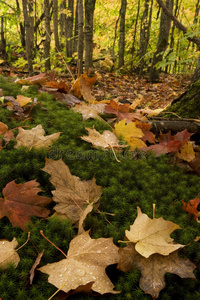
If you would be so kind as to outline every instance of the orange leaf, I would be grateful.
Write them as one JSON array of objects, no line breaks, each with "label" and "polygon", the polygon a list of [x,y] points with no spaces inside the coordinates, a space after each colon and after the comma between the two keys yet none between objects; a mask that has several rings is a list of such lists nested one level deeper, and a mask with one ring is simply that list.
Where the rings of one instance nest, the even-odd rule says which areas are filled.
[{"label": "orange leaf", "polygon": [[183,209],[189,213],[191,215],[193,215],[193,219],[196,220],[198,220],[199,210],[198,212],[197,208],[200,202],[200,196],[198,196],[198,197],[194,199],[189,201],[190,202],[185,202],[182,200],[183,205]]}]

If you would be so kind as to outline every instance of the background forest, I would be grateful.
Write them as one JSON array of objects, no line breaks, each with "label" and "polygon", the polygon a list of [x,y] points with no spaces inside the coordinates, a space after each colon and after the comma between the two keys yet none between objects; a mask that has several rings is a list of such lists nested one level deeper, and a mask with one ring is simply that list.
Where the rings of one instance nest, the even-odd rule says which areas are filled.
[{"label": "background forest", "polygon": [[193,73],[197,62],[198,54],[198,46],[194,42],[194,37],[199,34],[199,0],[193,1],[167,0],[165,4],[168,10],[182,23],[183,27],[177,26],[177,22],[171,22],[170,18],[164,14],[157,1],[149,0],[126,0],[116,1],[88,0],[84,1],[66,0],[46,0],[42,1],[26,0],[12,0],[8,2],[0,1],[1,25],[1,45],[2,61],[5,60],[17,68],[27,68],[27,62],[30,75],[35,70],[42,71],[52,69],[60,73],[66,72],[66,63],[70,63],[78,68],[76,72],[82,73],[83,63],[86,71],[93,66],[98,67],[103,67],[109,70],[118,69],[122,72],[130,71],[142,75],[150,72],[150,81],[158,81],[158,70],[173,73]]}]

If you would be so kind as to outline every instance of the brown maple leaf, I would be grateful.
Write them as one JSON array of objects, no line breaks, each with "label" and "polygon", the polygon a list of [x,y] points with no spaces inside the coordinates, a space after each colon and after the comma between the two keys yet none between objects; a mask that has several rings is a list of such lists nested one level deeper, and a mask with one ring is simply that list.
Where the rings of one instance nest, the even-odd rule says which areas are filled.
[{"label": "brown maple leaf", "polygon": [[46,83],[49,78],[45,73],[40,73],[40,74],[30,77],[28,77],[24,79],[19,79],[15,81],[20,84],[25,84],[32,85],[37,84],[42,85]]},{"label": "brown maple leaf", "polygon": [[16,268],[20,260],[20,258],[18,254],[14,249],[17,247],[18,243],[16,239],[17,238],[13,238],[13,239],[11,242],[7,240],[0,240],[0,266],[2,269],[6,269],[7,268],[9,263],[15,264],[14,265]]},{"label": "brown maple leaf", "polygon": [[10,129],[8,132],[8,126],[5,124],[1,122],[0,123],[0,135],[4,136],[2,138],[1,140],[0,138],[0,150],[6,146],[11,139],[14,139],[14,135],[12,131]]},{"label": "brown maple leaf", "polygon": [[72,175],[68,167],[62,160],[62,159],[55,161],[51,159],[46,159],[45,168],[41,169],[51,175],[50,180],[56,189],[55,191],[52,191],[53,196],[53,200],[57,203],[54,208],[58,215],[66,218],[70,218],[74,224],[79,220],[85,209],[90,203],[96,203],[99,199],[102,193],[102,187],[96,185],[96,181],[94,176],[92,180],[85,181],[81,181],[79,177]]},{"label": "brown maple leaf", "polygon": [[51,212],[44,207],[51,202],[51,198],[45,197],[37,194],[42,190],[38,187],[39,183],[34,180],[28,181],[30,182],[16,184],[15,181],[10,181],[2,191],[4,198],[0,198],[0,218],[7,216],[13,226],[18,226],[22,229],[25,230],[28,222],[30,222],[30,216],[34,216],[46,218],[49,214]]},{"label": "brown maple leaf", "polygon": [[134,222],[130,227],[130,231],[126,230],[125,234],[129,241],[136,244],[135,248],[138,253],[147,258],[154,253],[158,253],[164,255],[168,255],[172,252],[180,248],[184,247],[184,245],[178,244],[173,243],[173,239],[169,235],[176,229],[182,229],[178,225],[170,221],[166,221],[161,217],[157,219],[150,219],[146,214],[142,213],[140,208],[137,206],[138,215]]},{"label": "brown maple leaf", "polygon": [[142,256],[135,250],[135,246],[133,243],[129,243],[126,248],[119,248],[120,261],[117,268],[125,272],[132,270],[136,268],[141,271],[141,277],[139,283],[140,288],[146,293],[150,294],[154,299],[158,297],[160,292],[166,285],[164,276],[168,272],[175,274],[183,278],[195,278],[193,271],[196,267],[189,259],[183,258],[178,257],[178,250],[172,253],[167,256],[163,256],[159,254],[154,254],[147,258]]},{"label": "brown maple leaf", "polygon": [[119,260],[118,247],[113,244],[112,238],[107,238],[91,239],[88,232],[84,232],[84,233],[77,236],[71,241],[67,255],[67,259],[64,259],[58,262],[49,264],[38,269],[39,270],[50,275],[48,281],[59,289],[67,293],[71,290],[76,290],[80,285],[84,286],[92,282],[92,290],[101,294],[110,293],[115,294],[119,292],[113,290],[114,286],[108,277],[104,269],[109,265],[118,263]]},{"label": "brown maple leaf", "polygon": [[198,197],[187,202],[184,202],[182,199],[183,209],[186,211],[191,215],[193,216],[193,219],[197,221],[199,216],[199,210],[198,212],[197,208],[200,202],[200,196],[198,196]]},{"label": "brown maple leaf", "polygon": [[53,144],[53,142],[57,140],[59,137],[61,132],[58,132],[51,135],[44,136],[45,132],[40,123],[39,125],[38,125],[30,130],[24,130],[24,129],[20,127],[18,130],[19,130],[18,134],[16,138],[17,143],[15,146],[15,148],[17,148],[21,146],[28,147],[26,148],[32,149],[33,148],[38,149],[42,147],[46,149]]}]

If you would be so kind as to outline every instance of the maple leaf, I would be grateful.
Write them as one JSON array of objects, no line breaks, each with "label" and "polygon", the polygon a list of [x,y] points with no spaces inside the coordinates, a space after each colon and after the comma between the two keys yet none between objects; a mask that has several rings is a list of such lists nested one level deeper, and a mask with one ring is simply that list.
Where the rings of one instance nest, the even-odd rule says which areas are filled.
[{"label": "maple leaf", "polygon": [[10,181],[2,191],[4,198],[0,198],[0,218],[7,216],[13,226],[18,226],[25,231],[26,227],[26,224],[30,221],[30,217],[33,216],[41,217],[45,218],[49,215],[50,211],[43,207],[51,202],[51,198],[45,197],[37,194],[42,191],[39,187],[39,183],[34,180],[28,181],[30,182],[16,184],[15,181]]},{"label": "maple leaf", "polygon": [[143,136],[143,133],[141,129],[136,127],[136,123],[134,122],[133,122],[126,124],[126,119],[122,120],[116,124],[115,125],[115,130],[116,134],[118,137],[122,136],[129,144],[130,145],[132,150],[135,150],[136,146],[138,148],[141,148],[145,146],[146,145],[140,138],[144,137]]},{"label": "maple leaf", "polygon": [[[96,105],[92,105],[92,106],[87,105],[84,103],[81,105],[77,105],[76,107],[72,108],[75,112],[78,112],[82,114],[83,120],[84,121],[90,118],[96,119],[94,118],[103,119],[99,116],[99,112],[98,110],[97,108],[96,110]],[[102,104],[103,106],[105,105],[103,104]],[[97,107],[98,108],[100,106]]]},{"label": "maple leaf", "polygon": [[2,122],[0,122],[0,135],[4,135],[8,130],[8,126]]},{"label": "maple leaf", "polygon": [[200,202],[200,196],[198,196],[198,197],[187,202],[184,202],[182,199],[183,209],[186,211],[191,215],[192,215],[194,220],[198,221],[199,214],[199,210],[198,212],[197,208]]},{"label": "maple leaf", "polygon": [[45,168],[41,169],[51,175],[50,180],[56,189],[55,191],[52,191],[53,196],[53,200],[57,203],[54,208],[58,215],[66,218],[70,218],[75,224],[80,218],[83,213],[84,209],[91,203],[96,203],[99,199],[102,193],[102,187],[96,185],[96,181],[94,176],[92,180],[85,181],[81,181],[79,177],[72,175],[67,165],[60,159],[56,161],[50,159],[46,159]]},{"label": "maple leaf", "polygon": [[16,268],[20,260],[20,258],[18,254],[14,249],[17,247],[18,243],[16,239],[17,238],[12,238],[14,239],[10,242],[7,240],[0,240],[0,266],[2,269],[6,269],[9,263],[15,264],[14,265]]},{"label": "maple leaf", "polygon": [[128,243],[126,248],[119,248],[120,261],[117,268],[125,272],[132,270],[136,268],[141,271],[141,277],[139,283],[140,288],[146,293],[150,294],[154,299],[158,297],[160,291],[166,286],[164,275],[168,272],[175,274],[183,278],[191,278],[195,279],[195,275],[193,274],[193,270],[197,267],[188,259],[178,257],[178,250],[172,253],[167,256],[163,256],[159,254],[154,254],[147,258],[141,256],[135,249],[135,245],[132,243]]},{"label": "maple leaf", "polygon": [[191,160],[195,159],[195,153],[191,142],[189,142],[191,141],[187,142],[176,155],[177,157],[188,162],[193,161]]},{"label": "maple leaf", "polygon": [[136,120],[136,125],[138,129],[139,127],[142,131],[144,136],[141,138],[143,142],[148,141],[149,143],[153,143],[151,144],[155,143],[155,134],[152,134],[154,133],[150,131],[151,126],[152,125],[144,122],[137,122]]},{"label": "maple leaf", "polygon": [[184,247],[184,245],[178,244],[173,243],[173,239],[169,235],[176,229],[182,229],[178,225],[170,221],[166,221],[161,217],[157,219],[150,219],[146,214],[142,213],[140,208],[138,206],[137,209],[138,215],[134,222],[130,227],[130,231],[126,230],[125,234],[129,241],[136,243],[135,248],[138,253],[147,258],[154,253],[158,253],[164,255],[168,255],[172,252],[180,248]]},{"label": "maple leaf", "polygon": [[81,285],[86,285],[93,282],[92,286],[92,290],[101,294],[110,293],[115,294],[119,292],[113,290],[114,286],[108,277],[104,269],[109,265],[118,263],[119,260],[118,247],[113,244],[112,238],[107,238],[91,239],[88,232],[88,231],[77,236],[70,242],[69,249],[67,254],[67,258],[55,263],[48,264],[38,269],[41,270],[40,271],[50,275],[48,281],[59,289],[67,293],[71,290],[75,290]]},{"label": "maple leaf", "polygon": [[20,84],[25,84],[32,85],[37,84],[41,85],[41,86],[45,84],[49,78],[45,73],[40,73],[40,74],[30,77],[28,77],[24,79],[19,79],[15,81]]},{"label": "maple leaf", "polygon": [[17,144],[13,147],[17,148],[21,146],[22,146],[26,147],[30,149],[33,148],[38,149],[42,147],[46,149],[50,146],[52,145],[52,143],[58,139],[60,135],[60,132],[55,133],[51,135],[45,136],[44,137],[45,132],[40,123],[39,125],[38,125],[30,130],[24,130],[24,129],[20,127],[18,130],[19,130],[18,134],[16,138]]},{"label": "maple leaf", "polygon": [[4,97],[4,100],[8,101],[7,109],[12,111],[21,118],[25,117],[24,116],[23,109],[20,105],[18,101],[15,101],[17,100],[13,97],[11,96],[8,96]]},{"label": "maple leaf", "polygon": [[86,71],[85,73],[80,75],[75,82],[72,87],[70,91],[71,92],[76,96],[79,98],[81,98],[82,95],[85,101],[87,101],[94,103],[92,102],[96,99],[94,98],[96,97],[92,96],[91,91],[92,87],[96,81],[97,77],[98,76],[88,77]]},{"label": "maple leaf", "polygon": [[47,82],[45,82],[45,85],[52,88],[57,90],[58,92],[63,93],[68,93],[69,91],[69,86],[67,82],[62,81],[58,82],[54,80]]},{"label": "maple leaf", "polygon": [[105,150],[112,148],[120,149],[127,146],[119,144],[119,142],[115,134],[109,130],[105,130],[101,135],[96,129],[86,128],[88,127],[84,128],[88,131],[89,135],[87,136],[82,136],[81,139],[90,143],[92,143],[93,147],[98,149],[100,147],[104,149]]},{"label": "maple leaf", "polygon": [[153,151],[155,155],[157,155],[169,153],[175,153],[179,151],[189,140],[193,133],[189,133],[186,128],[185,130],[182,131],[177,133],[176,135],[172,136],[170,131],[166,134],[162,134],[160,135],[158,140],[159,142],[159,144],[148,146],[150,147],[145,147],[141,149],[145,151],[151,150]]}]

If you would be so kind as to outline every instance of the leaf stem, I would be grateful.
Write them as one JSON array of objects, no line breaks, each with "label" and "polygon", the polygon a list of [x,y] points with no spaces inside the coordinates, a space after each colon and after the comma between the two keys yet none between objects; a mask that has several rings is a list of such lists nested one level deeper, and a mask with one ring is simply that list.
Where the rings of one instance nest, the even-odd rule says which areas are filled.
[{"label": "leaf stem", "polygon": [[40,230],[40,234],[51,244],[57,249],[67,258],[68,258],[66,254],[52,242],[44,235],[43,230]]},{"label": "leaf stem", "polygon": [[20,250],[20,249],[26,245],[30,239],[30,232],[28,232],[28,237],[25,243],[15,250],[16,251]]}]

